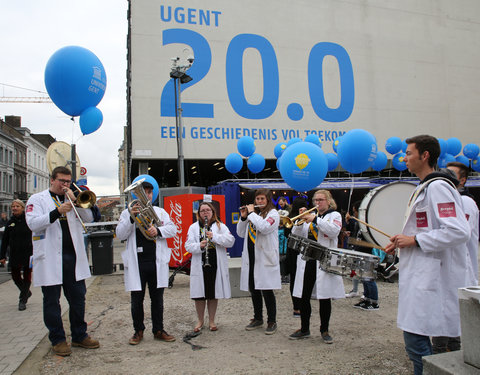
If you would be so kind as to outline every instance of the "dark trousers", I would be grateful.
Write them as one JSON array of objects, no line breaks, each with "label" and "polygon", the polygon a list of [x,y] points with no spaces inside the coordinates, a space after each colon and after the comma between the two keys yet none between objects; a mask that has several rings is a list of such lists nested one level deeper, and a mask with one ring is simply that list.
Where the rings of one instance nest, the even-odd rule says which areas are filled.
[{"label": "dark trousers", "polygon": [[85,300],[86,288],[84,280],[76,281],[75,276],[75,255],[67,255],[63,254],[63,283],[60,285],[46,286],[42,286],[43,298],[43,308],[44,322],[49,332],[49,338],[53,346],[67,340],[62,322],[60,300],[61,287],[69,304],[69,316],[72,341],[77,342],[83,341],[87,336],[87,325],[84,319],[85,309]]},{"label": "dark trousers", "polygon": [[131,311],[134,329],[136,332],[145,330],[144,319],[144,308],[143,303],[147,284],[151,301],[152,332],[155,333],[164,329],[163,324],[163,300],[164,288],[157,288],[157,283],[156,266],[155,262],[139,262],[139,271],[142,291],[131,291]]},{"label": "dark trousers", "polygon": [[293,305],[293,309],[297,311],[300,310],[300,298],[296,297],[293,296],[294,285],[295,281],[297,264],[297,259],[298,253],[297,253],[293,250],[289,248],[287,248],[287,262],[286,260],[288,272],[290,275],[290,293]]},{"label": "dark trousers", "polygon": [[[316,282],[316,266],[317,268],[316,260],[309,260],[306,262],[303,285],[302,296],[300,303],[301,323],[301,331],[305,332],[309,331],[311,312],[311,305],[310,300],[312,292]],[[331,316],[331,299],[319,299],[319,305],[321,326],[320,327],[320,332],[328,332],[330,316]]]},{"label": "dark trousers", "polygon": [[276,323],[276,301],[275,296],[273,290],[259,290],[255,289],[254,276],[254,263],[250,259],[249,278],[249,292],[250,290],[254,311],[254,319],[261,321],[263,321],[263,306],[262,295],[265,302],[267,313],[267,323]]},{"label": "dark trousers", "polygon": [[441,336],[439,337],[431,337],[433,355],[434,354],[444,353],[446,352],[457,351],[461,349],[461,337],[447,337]]},{"label": "dark trousers", "polygon": [[[11,269],[11,273],[12,279],[16,285],[27,283],[30,284],[31,282],[31,271],[32,271],[28,266],[24,266],[20,264],[18,265],[13,265]],[[23,276],[22,273],[22,269],[23,271]]]}]

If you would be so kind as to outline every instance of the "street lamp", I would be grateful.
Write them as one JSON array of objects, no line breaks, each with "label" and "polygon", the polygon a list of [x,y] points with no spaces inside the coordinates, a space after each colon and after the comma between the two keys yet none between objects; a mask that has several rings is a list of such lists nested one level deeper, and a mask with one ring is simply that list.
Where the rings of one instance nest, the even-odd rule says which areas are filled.
[{"label": "street lamp", "polygon": [[183,140],[182,138],[183,132],[182,117],[181,94],[181,85],[192,81],[192,77],[191,77],[185,73],[191,66],[194,60],[194,56],[188,56],[186,64],[179,64],[180,58],[176,57],[172,58],[172,66],[170,76],[174,81],[175,99],[176,130],[176,134],[178,155],[178,164],[180,187],[185,187],[184,170]]}]

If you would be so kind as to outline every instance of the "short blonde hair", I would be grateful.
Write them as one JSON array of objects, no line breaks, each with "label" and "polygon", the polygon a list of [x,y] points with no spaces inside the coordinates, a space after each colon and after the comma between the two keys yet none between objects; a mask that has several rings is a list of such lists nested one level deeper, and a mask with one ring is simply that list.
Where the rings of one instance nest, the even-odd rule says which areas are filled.
[{"label": "short blonde hair", "polygon": [[315,191],[314,196],[314,198],[317,194],[321,194],[324,195],[327,200],[329,204],[329,208],[335,210],[337,209],[337,205],[331,194],[329,190],[321,189],[323,190],[319,190]]},{"label": "short blonde hair", "polygon": [[25,208],[25,204],[22,200],[16,199],[15,198],[12,202],[12,206],[14,202],[15,203],[16,203],[23,207],[24,210]]}]

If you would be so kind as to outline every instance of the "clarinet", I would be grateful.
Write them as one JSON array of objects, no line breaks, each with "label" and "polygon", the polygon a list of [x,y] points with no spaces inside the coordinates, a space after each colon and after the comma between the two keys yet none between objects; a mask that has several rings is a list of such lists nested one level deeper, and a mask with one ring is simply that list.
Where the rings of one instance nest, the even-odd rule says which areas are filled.
[{"label": "clarinet", "polygon": [[208,245],[209,247],[207,234],[208,226],[208,219],[209,218],[205,217],[204,226],[203,240],[206,240],[207,242],[205,249],[205,258],[204,267],[211,267],[211,265],[209,262],[209,256]]}]

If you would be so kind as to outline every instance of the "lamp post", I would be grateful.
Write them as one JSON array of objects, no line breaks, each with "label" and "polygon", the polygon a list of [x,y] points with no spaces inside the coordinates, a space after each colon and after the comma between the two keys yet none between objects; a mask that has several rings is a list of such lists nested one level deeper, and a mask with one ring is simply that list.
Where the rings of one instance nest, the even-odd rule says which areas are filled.
[{"label": "lamp post", "polygon": [[183,132],[182,116],[181,95],[181,85],[190,82],[193,78],[186,74],[186,72],[191,66],[194,60],[193,56],[188,56],[186,64],[179,64],[180,58],[178,57],[172,58],[172,66],[170,76],[174,81],[175,99],[176,129],[177,146],[178,156],[178,167],[180,187],[185,187],[185,182],[183,144],[183,138],[182,140]]}]

